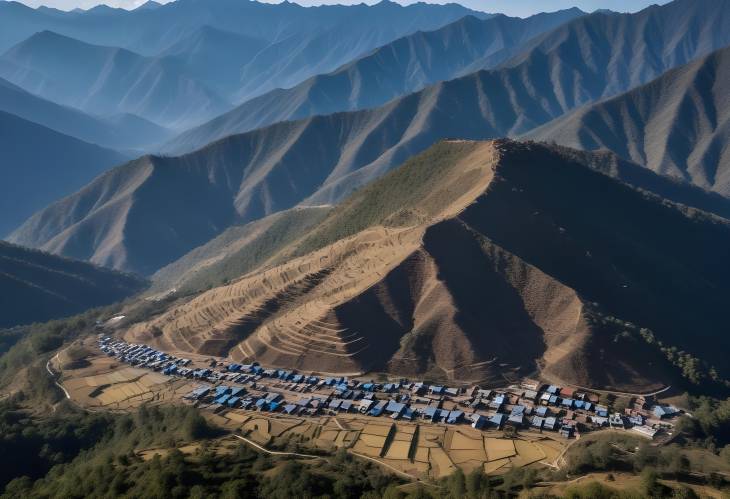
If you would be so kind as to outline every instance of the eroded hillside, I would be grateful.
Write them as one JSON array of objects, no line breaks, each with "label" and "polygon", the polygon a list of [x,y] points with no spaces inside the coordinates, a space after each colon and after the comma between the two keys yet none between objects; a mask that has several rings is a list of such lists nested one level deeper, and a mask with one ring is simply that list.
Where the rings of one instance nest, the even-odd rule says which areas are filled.
[{"label": "eroded hillside", "polygon": [[540,372],[546,378],[585,386],[644,387],[658,385],[661,369],[650,367],[640,351],[615,361],[623,345],[589,319],[598,311],[659,331],[666,343],[690,350],[718,365],[720,360],[688,340],[687,331],[717,336],[723,303],[728,297],[728,270],[723,261],[730,243],[730,228],[724,219],[668,201],[618,180],[619,170],[601,167],[595,156],[532,143],[448,141],[439,144],[346,200],[316,226],[285,246],[271,251],[280,256],[228,285],[212,289],[146,323],[135,325],[125,334],[128,340],[150,342],[166,349],[223,356],[275,366],[332,373],[380,371],[410,375],[420,374],[460,381],[499,382],[514,375]]}]

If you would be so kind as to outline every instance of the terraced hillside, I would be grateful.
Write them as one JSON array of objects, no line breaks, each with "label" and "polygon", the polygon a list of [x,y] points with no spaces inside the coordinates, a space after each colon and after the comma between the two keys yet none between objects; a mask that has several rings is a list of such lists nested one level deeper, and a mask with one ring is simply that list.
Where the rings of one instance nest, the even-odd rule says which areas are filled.
[{"label": "terraced hillside", "polygon": [[[658,385],[663,370],[654,355],[641,345],[628,346],[594,320],[596,315],[612,316],[652,329],[664,342],[703,358],[723,371],[720,353],[727,346],[719,331],[723,322],[722,305],[730,296],[726,251],[730,244],[730,225],[725,219],[663,199],[649,191],[651,173],[633,165],[644,174],[643,188],[628,185],[617,178],[631,176],[620,169],[606,168],[607,158],[549,146],[501,141],[489,142],[447,141],[437,145],[351,197],[293,243],[277,251],[283,263],[252,272],[227,285],[210,290],[148,322],[134,326],[125,334],[128,340],[151,342],[165,349],[228,356],[236,360],[256,360],[264,364],[322,372],[351,373],[380,370],[410,375],[421,374],[461,381],[503,382],[506,376],[539,372],[546,378],[582,385],[634,388]],[[724,348],[703,349],[703,337]]]},{"label": "terraced hillside", "polygon": [[93,266],[87,263],[72,260],[17,246],[0,241],[0,328],[35,322],[41,322],[82,312],[87,309],[115,302],[142,290],[146,284],[144,280],[137,277]]}]

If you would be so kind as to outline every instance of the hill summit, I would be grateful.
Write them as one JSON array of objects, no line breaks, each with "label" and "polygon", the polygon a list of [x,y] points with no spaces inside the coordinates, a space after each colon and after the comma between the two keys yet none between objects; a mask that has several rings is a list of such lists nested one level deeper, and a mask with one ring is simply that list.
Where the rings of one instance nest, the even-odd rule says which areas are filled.
[{"label": "hill summit", "polygon": [[[169,350],[225,356],[279,367],[344,374],[378,371],[470,382],[498,383],[513,376],[540,373],[547,379],[584,386],[603,386],[624,389],[657,386],[663,373],[661,359],[643,340],[613,332],[614,319],[651,329],[664,342],[721,367],[727,340],[717,334],[722,320],[722,305],[730,296],[725,250],[730,242],[730,225],[726,219],[659,197],[656,192],[670,192],[667,180],[609,154],[590,154],[559,147],[502,140],[485,142],[443,141],[347,199],[312,228],[270,252],[278,256],[232,282],[203,293],[147,323],[138,324],[125,333],[128,340],[150,342]],[[681,189],[695,189],[675,184],[675,199],[693,199]]]}]

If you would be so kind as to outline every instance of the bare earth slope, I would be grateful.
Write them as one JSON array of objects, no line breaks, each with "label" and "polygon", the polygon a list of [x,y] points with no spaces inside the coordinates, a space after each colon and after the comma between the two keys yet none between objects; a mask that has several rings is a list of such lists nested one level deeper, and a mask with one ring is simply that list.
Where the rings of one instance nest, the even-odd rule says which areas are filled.
[{"label": "bare earth slope", "polygon": [[39,322],[75,314],[90,308],[115,302],[142,290],[146,283],[140,278],[93,266],[84,262],[75,261],[6,243],[0,241],[0,327],[6,327],[33,322]]},{"label": "bare earth slope", "polygon": [[[590,320],[595,313],[609,314],[655,330],[664,341],[721,366],[727,340],[720,335],[723,303],[730,297],[729,270],[725,261],[730,242],[728,221],[666,200],[618,181],[601,163],[564,149],[505,141],[485,142],[450,141],[439,144],[346,200],[319,225],[288,246],[283,263],[247,274],[228,285],[212,289],[148,322],[131,327],[127,339],[156,343],[165,348],[257,361],[270,365],[322,372],[352,373],[379,370],[408,375],[422,374],[462,381],[502,382],[507,375],[541,372],[544,377],[577,384],[630,388],[656,386],[661,368],[649,369],[645,357],[617,353],[627,348]],[[702,347],[710,337],[714,348]]]},{"label": "bare earth slope", "polygon": [[530,137],[540,140],[552,140],[564,145],[588,150],[608,149],[626,158],[646,166],[655,172],[678,177],[730,197],[730,77],[730,48],[725,48],[680,68],[668,72],[652,82],[607,101],[583,108],[529,133]]}]

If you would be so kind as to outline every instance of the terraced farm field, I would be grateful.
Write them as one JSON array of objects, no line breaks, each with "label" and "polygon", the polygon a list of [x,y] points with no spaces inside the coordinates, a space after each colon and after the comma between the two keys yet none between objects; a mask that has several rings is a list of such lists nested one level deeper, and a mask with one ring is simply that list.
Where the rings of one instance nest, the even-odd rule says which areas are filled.
[{"label": "terraced farm field", "polygon": [[483,432],[464,425],[455,426],[438,424],[393,421],[356,415],[340,415],[336,417],[297,418],[238,410],[232,410],[216,416],[216,423],[238,432],[260,445],[272,445],[278,448],[295,441],[302,448],[312,448],[331,451],[344,447],[354,454],[378,461],[400,472],[419,478],[442,478],[459,468],[466,472],[481,467],[487,474],[501,474],[512,468],[550,465],[565,447],[565,442],[553,436],[530,431],[519,434],[515,439],[507,439],[501,431]]},{"label": "terraced farm field", "polygon": [[145,403],[157,404],[164,403],[181,403],[183,395],[189,393],[196,385],[186,380],[170,378],[159,373],[120,364],[117,360],[100,354],[91,354],[86,358],[88,362],[77,368],[64,368],[59,381],[66,389],[73,400],[86,408],[93,409],[118,410],[122,411],[136,408]]},{"label": "terraced farm field", "polygon": [[[507,438],[503,432],[476,430],[465,424],[455,425],[399,421],[384,417],[377,418],[355,414],[340,414],[336,416],[293,417],[278,413],[224,408],[217,404],[199,406],[211,422],[264,448],[281,449],[296,448],[305,453],[318,451],[333,452],[341,448],[364,458],[377,461],[391,469],[417,478],[442,478],[459,468],[467,472],[480,467],[488,474],[501,474],[513,468],[552,465],[565,447],[565,441],[556,436],[529,431],[521,432],[514,438]],[[150,370],[131,367],[105,355],[89,353],[84,362],[64,363],[65,356],[59,355],[53,368],[62,373],[60,381],[76,403],[89,409],[123,411],[134,409],[142,404],[183,403],[183,397],[198,387],[198,382],[166,376]]]}]

